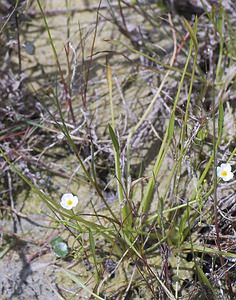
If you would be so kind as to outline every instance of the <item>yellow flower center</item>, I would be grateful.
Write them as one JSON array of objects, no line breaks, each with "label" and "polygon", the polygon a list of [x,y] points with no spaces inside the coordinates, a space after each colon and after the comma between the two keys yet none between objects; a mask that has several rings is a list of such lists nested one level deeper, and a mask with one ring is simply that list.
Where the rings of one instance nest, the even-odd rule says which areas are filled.
[{"label": "yellow flower center", "polygon": [[67,199],[66,202],[68,206],[71,206],[73,204],[73,200],[71,199]]},{"label": "yellow flower center", "polygon": [[226,170],[222,170],[221,173],[222,178],[223,177],[227,176],[227,171]]}]

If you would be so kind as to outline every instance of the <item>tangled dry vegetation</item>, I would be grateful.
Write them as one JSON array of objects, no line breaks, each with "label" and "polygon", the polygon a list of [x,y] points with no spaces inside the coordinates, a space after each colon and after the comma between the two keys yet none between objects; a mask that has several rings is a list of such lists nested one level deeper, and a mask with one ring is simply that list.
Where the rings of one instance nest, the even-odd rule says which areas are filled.
[{"label": "tangled dry vegetation", "polygon": [[[40,8],[40,1],[4,1],[0,5],[1,22],[0,49],[0,157],[1,243],[0,286],[3,299],[221,299],[235,299],[236,250],[235,246],[236,196],[234,179],[230,183],[215,182],[214,172],[217,163],[229,161],[235,170],[236,124],[236,62],[236,11],[234,2],[200,1],[196,8],[196,1],[68,1],[45,1]],[[87,215],[107,215],[107,220],[101,224],[109,226],[109,207],[113,213],[119,215],[113,146],[108,124],[116,123],[115,134],[119,142],[121,169],[124,188],[134,219],[139,218],[147,183],[152,176],[155,160],[160,151],[174,110],[173,134],[155,180],[155,189],[145,225],[140,229],[136,223],[133,230],[142,231],[128,251],[117,236],[111,244],[96,232],[94,248],[90,231],[81,235],[79,230],[64,223],[57,212],[52,213],[33,191],[32,185],[56,201],[67,191],[79,196],[79,212]],[[55,256],[50,241],[59,236],[69,244],[69,255],[65,258]],[[96,184],[91,186],[78,160],[78,156]],[[73,270],[80,281],[71,272],[61,276],[60,269]],[[140,257],[131,252],[135,244],[141,252]],[[69,143],[63,127],[69,134]],[[5,271],[6,263],[10,268]]]}]

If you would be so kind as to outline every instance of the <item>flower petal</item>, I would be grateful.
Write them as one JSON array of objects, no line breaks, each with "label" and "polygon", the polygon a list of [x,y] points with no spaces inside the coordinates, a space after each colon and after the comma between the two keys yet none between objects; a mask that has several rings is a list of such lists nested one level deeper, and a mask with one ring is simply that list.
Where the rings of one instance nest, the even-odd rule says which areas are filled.
[{"label": "flower petal", "polygon": [[77,196],[73,196],[73,207],[76,207],[78,203],[78,197]]},{"label": "flower petal", "polygon": [[227,176],[221,177],[224,181],[228,181],[232,179],[234,175],[232,172],[228,172]]},{"label": "flower petal", "polygon": [[64,200],[60,202],[61,206],[65,209],[69,210],[72,209],[72,206],[67,204],[67,199],[64,199]]},{"label": "flower petal", "polygon": [[222,163],[221,165],[221,169],[223,169],[227,171],[227,172],[231,172],[231,165],[228,163]]},{"label": "flower petal", "polygon": [[63,194],[63,196],[61,198],[62,201],[65,200],[72,198],[73,198],[73,195],[70,193],[67,193]]},{"label": "flower petal", "polygon": [[221,171],[221,167],[217,167],[217,176],[220,177]]}]

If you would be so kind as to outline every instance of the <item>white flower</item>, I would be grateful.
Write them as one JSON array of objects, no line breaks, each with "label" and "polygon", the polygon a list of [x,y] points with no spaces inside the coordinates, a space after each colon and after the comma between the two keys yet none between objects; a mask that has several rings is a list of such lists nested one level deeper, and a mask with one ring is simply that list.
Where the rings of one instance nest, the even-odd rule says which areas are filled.
[{"label": "white flower", "polygon": [[223,163],[219,166],[221,167],[217,167],[217,176],[224,180],[224,181],[228,181],[232,179],[234,175],[231,171],[231,165],[228,163]]},{"label": "white flower", "polygon": [[73,196],[73,194],[67,193],[63,195],[61,199],[61,203],[60,201],[61,206],[65,209],[70,210],[75,207],[78,203],[78,198],[77,196]]}]

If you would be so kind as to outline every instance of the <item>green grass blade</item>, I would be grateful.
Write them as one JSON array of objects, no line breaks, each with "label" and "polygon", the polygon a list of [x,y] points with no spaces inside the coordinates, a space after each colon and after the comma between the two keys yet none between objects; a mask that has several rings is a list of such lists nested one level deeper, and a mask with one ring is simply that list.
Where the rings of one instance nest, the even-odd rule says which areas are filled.
[{"label": "green grass blade", "polygon": [[94,237],[92,232],[89,228],[89,235],[90,249],[93,259],[96,271],[96,277],[98,283],[100,279],[100,278],[98,266],[96,257],[95,244]]},{"label": "green grass blade", "polygon": [[78,278],[77,274],[74,273],[70,271],[63,269],[62,268],[62,272],[67,276],[79,286],[82,288],[92,296],[96,299],[101,300],[105,300],[105,299],[99,296],[92,291]]}]

